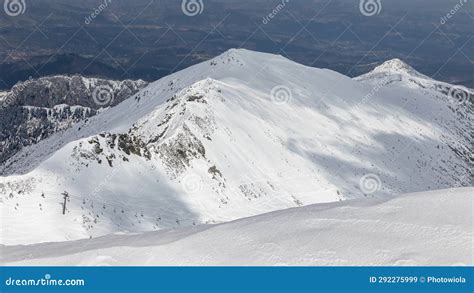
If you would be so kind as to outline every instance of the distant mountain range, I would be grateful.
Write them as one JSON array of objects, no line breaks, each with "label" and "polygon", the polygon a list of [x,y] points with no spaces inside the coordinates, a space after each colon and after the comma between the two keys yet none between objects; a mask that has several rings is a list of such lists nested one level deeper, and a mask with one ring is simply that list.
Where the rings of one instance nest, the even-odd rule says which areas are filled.
[{"label": "distant mountain range", "polygon": [[0,94],[0,127],[2,131],[0,135],[0,165],[24,147],[37,143],[57,132],[66,130],[74,124],[92,117],[102,108],[116,105],[134,94],[147,85],[145,81],[115,81],[80,77],[82,76],[53,76],[30,80],[17,84],[9,91]]}]

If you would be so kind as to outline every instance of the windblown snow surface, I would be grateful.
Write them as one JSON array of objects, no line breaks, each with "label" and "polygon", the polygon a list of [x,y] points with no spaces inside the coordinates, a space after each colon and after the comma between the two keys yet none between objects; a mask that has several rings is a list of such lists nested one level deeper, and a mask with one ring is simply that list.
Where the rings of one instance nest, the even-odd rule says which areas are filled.
[{"label": "windblown snow surface", "polygon": [[[467,186],[472,186],[472,141],[473,117],[470,90],[462,104],[448,95],[453,86],[427,78],[399,60],[393,60],[356,80],[332,71],[303,66],[280,56],[243,50],[231,50],[215,58],[171,75],[153,83],[122,103],[68,129],[20,151],[1,166],[4,177],[0,177],[1,213],[0,244],[12,245],[94,238],[112,233],[142,232],[225,222],[288,208],[370,197],[381,199],[398,194]],[[349,217],[346,222],[330,222],[320,228],[329,231],[338,224],[352,226]],[[416,208],[422,216],[429,201],[427,196]],[[309,258],[313,261],[332,251],[327,247]],[[64,216],[62,212],[63,195],[66,190],[69,195]],[[425,233],[442,233],[441,228],[429,228]],[[384,236],[383,217],[376,225]],[[401,219],[406,213],[402,210],[393,210]],[[363,182],[367,175],[373,179],[368,185]],[[401,255],[399,260],[410,259],[410,255]],[[350,207],[334,209],[344,212],[349,211]],[[379,251],[378,259],[384,259],[383,251]]]},{"label": "windblown snow surface", "polygon": [[279,211],[217,225],[206,225],[189,228],[124,235],[116,234],[89,240],[83,240],[60,243],[48,243],[25,246],[0,246],[1,262],[10,265],[206,265],[456,265],[474,265],[474,234],[473,230],[474,188],[462,188],[404,195],[387,200],[373,199],[360,199],[337,203],[319,204]]}]

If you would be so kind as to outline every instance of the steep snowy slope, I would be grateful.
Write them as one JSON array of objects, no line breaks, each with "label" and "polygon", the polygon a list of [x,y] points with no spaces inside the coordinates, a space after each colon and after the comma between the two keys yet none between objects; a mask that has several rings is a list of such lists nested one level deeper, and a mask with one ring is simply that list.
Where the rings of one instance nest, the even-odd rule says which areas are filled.
[{"label": "steep snowy slope", "polygon": [[468,265],[473,266],[473,240],[474,188],[456,189],[405,195],[386,201],[371,199],[348,201],[342,203],[320,204],[274,212],[219,225],[207,225],[191,228],[126,235],[112,235],[90,240],[22,246],[0,247],[0,262],[14,265]]},{"label": "steep snowy slope", "polygon": [[[5,164],[5,174],[16,174],[0,179],[3,230],[1,244],[18,244],[94,237],[118,231],[144,231],[226,221],[290,207],[348,199],[471,185],[472,174],[470,166],[472,117],[469,103],[454,106],[447,95],[430,88],[415,87],[404,81],[381,86],[371,84],[372,79],[354,80],[335,72],[302,66],[280,56],[241,50],[231,50],[210,61],[194,66],[153,83],[133,97],[107,111],[22,151]],[[68,192],[66,215],[62,215],[63,191]]]}]

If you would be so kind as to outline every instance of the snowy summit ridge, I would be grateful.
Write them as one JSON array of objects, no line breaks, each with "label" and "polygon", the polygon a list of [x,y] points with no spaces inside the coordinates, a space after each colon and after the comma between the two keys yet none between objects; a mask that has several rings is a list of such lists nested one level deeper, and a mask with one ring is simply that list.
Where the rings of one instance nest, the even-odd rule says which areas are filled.
[{"label": "snowy summit ridge", "polygon": [[433,79],[419,72],[405,62],[397,58],[389,60],[376,67],[371,71],[367,73],[355,78],[355,80],[362,81],[368,81],[374,83],[382,83],[385,85],[395,82],[400,81],[407,80],[418,83],[423,83],[427,82],[433,84]]},{"label": "snowy summit ridge", "polygon": [[397,58],[396,58],[389,60],[380,65],[375,68],[372,72],[379,72],[379,73],[383,72],[396,73],[410,75],[420,77],[427,77],[417,71],[412,67],[403,61]]}]

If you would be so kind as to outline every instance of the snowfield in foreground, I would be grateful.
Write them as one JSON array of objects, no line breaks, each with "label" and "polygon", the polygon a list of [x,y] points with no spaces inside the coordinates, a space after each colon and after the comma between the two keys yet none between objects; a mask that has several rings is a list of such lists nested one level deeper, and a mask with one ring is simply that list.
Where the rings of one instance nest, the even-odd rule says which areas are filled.
[{"label": "snowfield in foreground", "polygon": [[138,234],[111,235],[99,238],[59,243],[47,243],[25,246],[0,246],[1,263],[12,265],[473,265],[473,231],[474,187],[409,194],[388,200],[372,199],[360,199],[338,203],[320,204],[284,210],[217,225],[208,225]]}]

